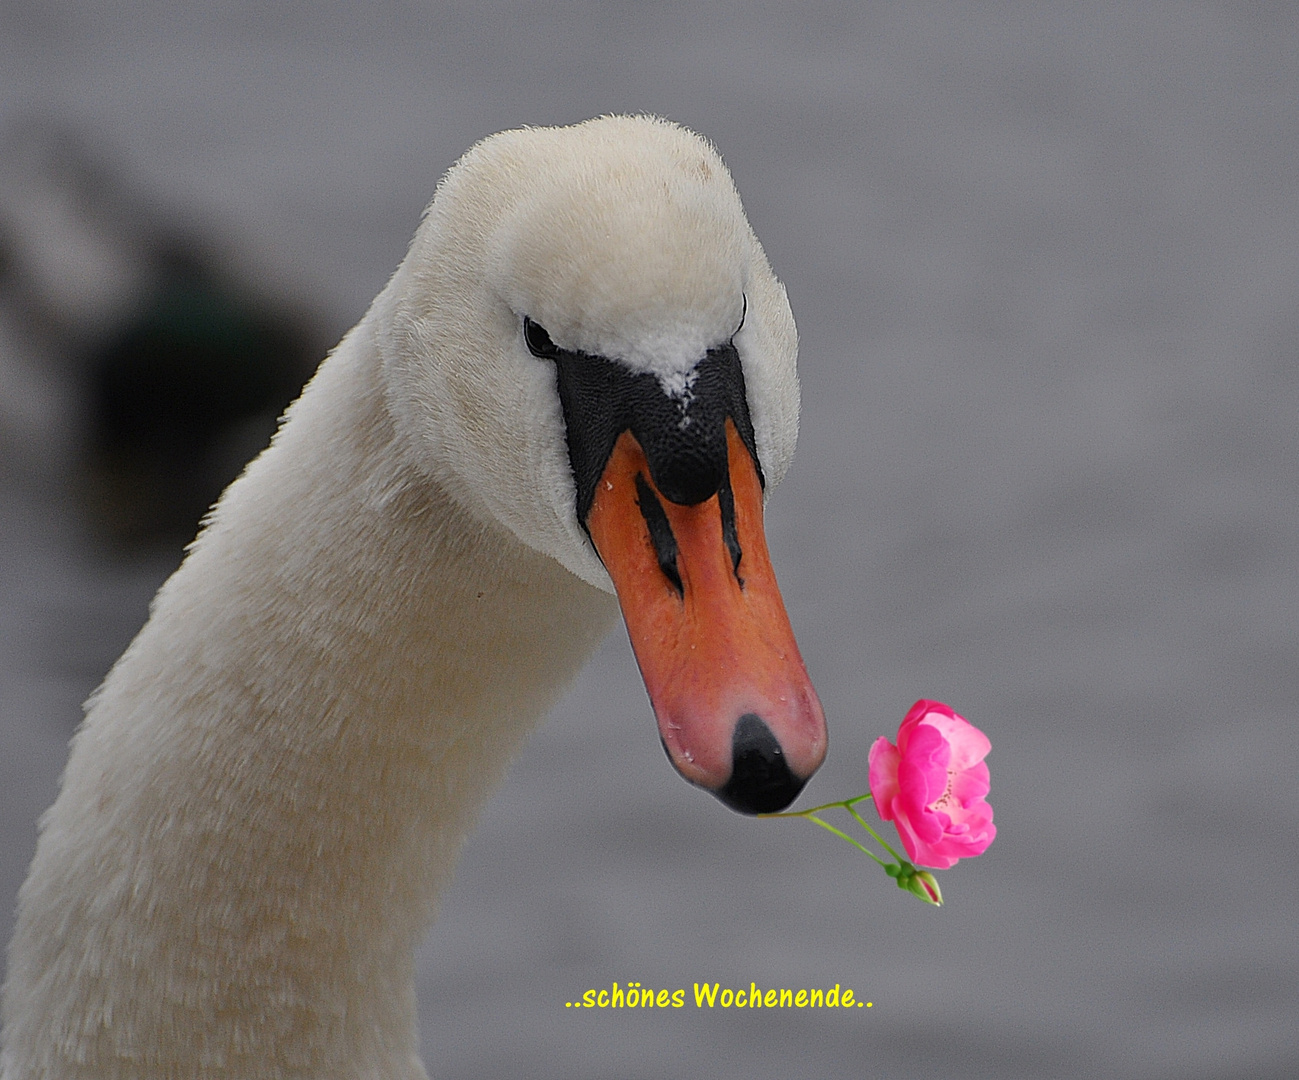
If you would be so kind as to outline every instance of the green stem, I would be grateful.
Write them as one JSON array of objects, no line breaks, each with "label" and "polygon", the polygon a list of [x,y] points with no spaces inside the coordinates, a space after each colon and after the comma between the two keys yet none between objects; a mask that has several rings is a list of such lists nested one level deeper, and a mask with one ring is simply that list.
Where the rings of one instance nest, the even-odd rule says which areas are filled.
[{"label": "green stem", "polygon": [[855,839],[832,825],[815,816],[812,811],[806,811],[800,814],[763,815],[767,816],[780,816],[803,817],[819,825],[853,845],[884,868],[889,865]]},{"label": "green stem", "polygon": [[901,865],[906,862],[888,843],[883,840],[855,809],[855,805],[872,797],[869,792],[850,799],[832,802],[801,811],[759,814],[758,817],[773,818],[804,818],[814,822],[850,843],[882,866],[889,865],[852,837],[816,816],[820,812],[833,809],[844,809]]},{"label": "green stem", "polygon": [[[806,818],[849,843],[886,870],[899,887],[936,906],[942,906],[941,895],[933,878],[927,871],[920,871],[897,852],[871,827],[856,809],[856,805],[872,797],[869,792],[854,798],[828,803],[807,810],[760,814],[756,816],[767,818]],[[834,809],[845,809],[859,825],[897,861],[896,865],[885,861],[854,838],[816,815],[821,812]]]},{"label": "green stem", "polygon": [[798,817],[805,817],[825,810],[841,808],[851,811],[852,807],[859,802],[872,798],[869,792],[848,800],[832,802],[801,811],[790,811],[774,813],[764,813],[756,816],[767,818]]},{"label": "green stem", "polygon": [[857,821],[863,828],[867,832],[891,855],[901,864],[905,862],[901,855],[896,851],[885,841],[875,831],[861,816],[852,806],[848,806],[848,811]]}]

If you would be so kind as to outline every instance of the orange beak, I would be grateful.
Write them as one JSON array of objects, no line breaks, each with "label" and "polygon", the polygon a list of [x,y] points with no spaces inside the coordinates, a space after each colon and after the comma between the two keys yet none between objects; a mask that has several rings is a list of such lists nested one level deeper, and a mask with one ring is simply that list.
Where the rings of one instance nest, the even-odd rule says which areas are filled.
[{"label": "orange beak", "polygon": [[619,436],[598,483],[587,521],[590,536],[613,581],[632,644],[657,719],[662,742],[675,768],[690,782],[712,791],[735,809],[749,813],[771,812],[788,806],[823,760],[828,746],[824,713],[803,664],[777,585],[765,543],[761,485],[754,461],[730,418],[726,422],[728,479],[717,493],[695,505],[673,504],[655,487],[645,453],[629,429]]}]

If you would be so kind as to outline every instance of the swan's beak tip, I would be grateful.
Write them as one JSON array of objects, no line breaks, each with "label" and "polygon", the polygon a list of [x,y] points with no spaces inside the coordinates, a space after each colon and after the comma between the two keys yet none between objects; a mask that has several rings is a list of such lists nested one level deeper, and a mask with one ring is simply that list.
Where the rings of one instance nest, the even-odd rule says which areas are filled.
[{"label": "swan's beak tip", "polygon": [[710,770],[687,751],[675,752],[661,733],[660,741],[671,764],[687,782],[713,794],[725,805],[741,814],[756,815],[781,812],[794,801],[824,760],[826,748],[823,724],[821,738],[801,741],[803,759],[797,767],[791,765],[790,756],[765,720],[759,714],[750,712],[742,716],[735,726],[731,741],[731,756],[729,772],[721,773],[725,767],[720,761]]},{"label": "swan's beak tip", "polygon": [[753,712],[741,717],[735,728],[732,743],[732,773],[726,783],[713,792],[723,803],[738,812],[751,815],[778,812],[790,805],[802,790],[809,776],[799,777],[791,769],[780,743],[762,718]]}]

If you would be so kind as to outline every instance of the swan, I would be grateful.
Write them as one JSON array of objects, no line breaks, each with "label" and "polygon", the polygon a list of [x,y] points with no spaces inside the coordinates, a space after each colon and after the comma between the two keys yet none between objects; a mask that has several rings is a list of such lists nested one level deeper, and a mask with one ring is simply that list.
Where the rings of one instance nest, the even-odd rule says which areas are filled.
[{"label": "swan", "polygon": [[288,411],[272,443],[222,495],[176,573],[159,589],[146,624],[90,700],[21,895],[3,997],[2,1078],[426,1078],[417,1050],[413,954],[476,813],[528,730],[546,712],[622,611],[669,759],[683,777],[745,813],[787,806],[826,754],[826,724],[782,606],[761,531],[764,492],[787,471],[798,427],[794,320],[719,154],[701,136],[656,117],[603,117],[571,127],[508,130],[478,143],[445,174],[397,272]]}]

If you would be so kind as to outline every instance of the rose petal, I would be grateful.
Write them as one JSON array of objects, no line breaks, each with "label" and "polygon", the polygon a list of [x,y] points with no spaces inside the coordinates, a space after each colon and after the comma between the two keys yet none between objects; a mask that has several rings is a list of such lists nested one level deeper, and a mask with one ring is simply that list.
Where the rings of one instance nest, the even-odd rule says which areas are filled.
[{"label": "rose petal", "polygon": [[941,733],[951,747],[951,767],[958,769],[968,769],[981,762],[991,750],[990,741],[985,734],[959,716],[948,716],[932,710],[921,719],[920,725],[934,728]]},{"label": "rose petal", "polygon": [[957,772],[952,779],[952,796],[961,806],[968,806],[977,801],[981,801],[990,791],[990,779],[986,763],[980,762],[973,767],[962,772]]},{"label": "rose petal", "polygon": [[879,737],[872,746],[869,755],[869,787],[878,812],[883,820],[893,820],[892,805],[898,794],[898,767],[901,757],[899,750],[884,737]]}]

